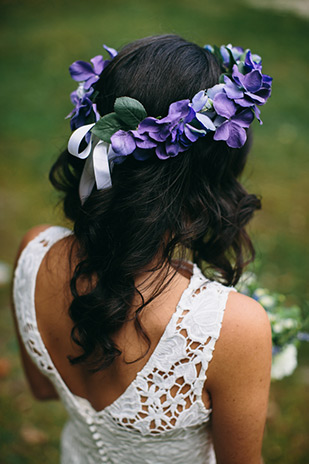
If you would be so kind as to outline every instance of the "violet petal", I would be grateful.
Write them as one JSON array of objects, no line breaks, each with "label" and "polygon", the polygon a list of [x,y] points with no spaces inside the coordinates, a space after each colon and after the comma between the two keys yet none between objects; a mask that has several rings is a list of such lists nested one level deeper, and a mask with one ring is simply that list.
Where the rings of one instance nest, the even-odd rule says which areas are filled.
[{"label": "violet petal", "polygon": [[240,99],[236,99],[234,100],[236,104],[242,107],[244,107],[248,108],[253,106],[254,104],[251,99],[246,99],[246,95],[244,98]]},{"label": "violet petal", "polygon": [[[232,80],[235,81],[238,86],[243,87],[244,87],[243,80],[244,82],[244,76],[238,69],[237,65],[235,63],[233,66],[232,76]],[[225,77],[225,82],[226,80],[226,78],[229,79],[228,77]]]},{"label": "violet petal", "polygon": [[148,149],[155,148],[157,145],[157,143],[152,140],[151,139],[149,136],[145,135],[142,139],[141,137],[135,138],[135,142],[137,147],[143,149]]},{"label": "violet petal", "polygon": [[229,98],[232,99],[238,98],[242,98],[244,94],[243,90],[233,82],[226,76],[225,75],[225,80],[226,84],[224,90],[224,91]]},{"label": "violet petal", "polygon": [[88,78],[84,83],[84,89],[86,90],[90,89],[90,88],[94,83],[98,81],[99,78],[100,77],[94,74]]},{"label": "violet petal", "polygon": [[225,87],[225,85],[223,84],[217,84],[211,88],[207,90],[207,95],[212,101],[217,93],[222,93],[222,92]]},{"label": "violet petal", "polygon": [[188,140],[193,143],[194,142],[201,136],[198,132],[191,131],[191,127],[188,123],[186,126],[185,124],[184,133],[185,135]]},{"label": "violet petal", "polygon": [[218,115],[228,118],[232,117],[236,112],[237,108],[237,107],[234,102],[227,97],[224,93],[220,93],[215,96],[215,97],[213,101],[213,104],[216,111]]},{"label": "violet petal", "polygon": [[230,121],[228,121],[218,128],[214,136],[214,140],[222,140],[226,141],[227,145],[232,148],[239,148],[243,146],[247,138],[245,129],[234,123]]},{"label": "violet petal", "polygon": [[157,146],[155,150],[156,154],[159,159],[163,159],[164,160],[169,158],[169,157],[166,152],[164,145],[165,144],[161,144]]},{"label": "violet petal", "polygon": [[259,108],[255,105],[253,107],[254,112],[256,117],[259,122],[260,125],[264,124],[263,123],[261,119],[260,118],[260,112],[261,112]]},{"label": "violet petal", "polygon": [[251,109],[245,109],[238,114],[234,116],[233,115],[232,121],[237,124],[241,126],[241,127],[248,128],[254,119],[254,114]]},{"label": "violet petal", "polygon": [[201,113],[197,113],[196,116],[196,118],[207,131],[215,131],[216,129],[215,125],[214,124],[210,118],[205,114]]},{"label": "violet petal", "polygon": [[177,156],[180,150],[179,144],[167,141],[165,144],[165,149],[168,156],[173,156],[171,157]]},{"label": "violet petal", "polygon": [[246,88],[249,92],[254,92],[258,91],[261,87],[262,83],[262,76],[260,72],[261,71],[255,70],[245,75],[244,80],[244,84]]},{"label": "violet petal", "polygon": [[207,95],[205,93],[203,90],[199,92],[193,97],[191,106],[195,112],[201,111],[205,105],[208,99]]},{"label": "violet petal", "polygon": [[93,69],[89,62],[82,61],[78,61],[74,62],[69,68],[70,73],[72,78],[76,81],[84,81],[86,80],[93,75]]},{"label": "violet petal", "polygon": [[246,141],[247,137],[245,129],[244,129],[238,125],[233,123],[234,122],[229,122],[229,136],[227,140],[226,141],[227,145],[232,148],[241,148],[244,144]]},{"label": "violet petal", "polygon": [[225,141],[228,139],[229,135],[229,121],[226,121],[218,127],[214,135],[214,140],[218,141],[222,140]]},{"label": "violet petal", "polygon": [[138,127],[138,131],[141,135],[142,134],[145,132],[149,132],[158,131],[159,129],[158,127],[156,118],[152,117],[148,117],[141,121],[141,122]]},{"label": "violet petal", "polygon": [[94,57],[90,60],[92,62],[93,66],[93,70],[95,74],[99,76],[103,70],[104,66],[104,62],[103,57],[102,55],[98,55]]},{"label": "violet petal", "polygon": [[175,102],[170,105],[169,108],[168,116],[165,117],[158,121],[158,124],[163,124],[167,122],[174,122],[182,118],[184,118],[189,114],[191,109],[189,106],[190,100],[181,100],[176,102]]},{"label": "violet petal", "polygon": [[122,130],[120,130],[111,136],[111,143],[112,147],[115,152],[116,153],[125,156],[130,154],[134,151],[136,147],[136,142],[135,144],[134,138],[130,133]]},{"label": "violet petal", "polygon": [[111,58],[115,58],[113,57],[117,56],[118,52],[113,48],[109,47],[104,44],[103,45],[104,49],[108,52]]}]

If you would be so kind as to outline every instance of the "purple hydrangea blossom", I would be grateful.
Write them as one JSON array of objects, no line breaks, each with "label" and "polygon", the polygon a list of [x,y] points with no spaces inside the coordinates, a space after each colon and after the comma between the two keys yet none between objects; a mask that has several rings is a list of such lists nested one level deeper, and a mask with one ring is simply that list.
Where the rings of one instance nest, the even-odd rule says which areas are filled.
[{"label": "purple hydrangea blossom", "polygon": [[249,127],[255,116],[262,123],[259,116],[261,111],[257,107],[265,104],[271,93],[271,88],[272,78],[266,75],[262,74],[261,58],[257,55],[252,55],[249,49],[246,54],[244,62],[239,62],[233,66],[231,75],[224,75],[224,84],[217,85],[207,91],[207,94],[212,101],[217,117],[214,122],[217,127],[214,140],[225,140],[228,146],[235,148],[242,147],[246,140],[246,133],[245,129]]},{"label": "purple hydrangea blossom", "polygon": [[255,54],[256,55],[252,55],[251,51],[249,49],[248,52],[246,54],[244,64],[247,72],[252,70],[255,69],[261,70],[262,68],[262,60],[260,56]]},{"label": "purple hydrangea blossom", "polygon": [[[262,74],[261,58],[242,48],[229,45],[218,48],[208,46],[204,47],[215,54],[220,53],[222,58],[222,71],[227,71],[220,76],[220,84],[214,85],[211,89],[202,90],[195,95],[192,100],[181,100],[171,104],[167,116],[157,118],[149,116],[142,120],[135,129],[127,130],[119,130],[119,119],[114,128],[109,125],[108,132],[112,134],[107,136],[106,132],[102,131],[102,139],[111,143],[115,156],[115,162],[122,162],[125,156],[132,154],[136,159],[143,160],[149,158],[154,150],[158,158],[165,159],[176,156],[187,149],[197,140],[210,132],[214,133],[213,139],[225,141],[230,148],[240,148],[245,144],[247,137],[246,131],[256,115],[261,124],[259,107],[265,104],[271,93],[272,78],[267,75]],[[99,77],[99,73],[105,68],[105,63],[102,57],[98,56],[91,60],[92,64],[83,62],[77,62],[72,65],[73,78],[78,81],[83,80],[82,91],[73,93],[72,102],[77,106],[69,116],[73,116],[71,124],[78,128],[93,111],[96,119],[100,118],[90,97],[92,92],[91,86]],[[117,52],[112,49],[105,47],[113,59]],[[137,106],[142,106],[139,101]],[[117,121],[117,109],[115,114]]]},{"label": "purple hydrangea blossom", "polygon": [[[98,121],[100,116],[97,110],[96,104],[92,102],[91,97],[94,91],[92,85],[98,80],[101,73],[110,62],[110,60],[104,60],[102,55],[97,55],[90,60],[92,64],[84,61],[75,61],[69,68],[70,73],[72,78],[79,83],[77,90],[73,91],[70,96],[71,97],[71,101],[75,107],[67,117],[71,119],[70,123],[72,131],[73,131],[89,122],[89,119],[93,121]],[[109,53],[111,60],[117,55],[117,51],[103,44],[104,49]],[[87,134],[86,138],[88,143],[90,138],[90,134]]]},{"label": "purple hydrangea blossom", "polygon": [[93,113],[93,119],[98,122],[100,116],[96,108],[96,105],[91,101],[90,97],[93,93],[93,89],[85,91],[82,84],[80,84],[77,90],[71,93],[71,101],[75,107],[67,117],[67,118],[71,118],[70,124],[71,126],[71,130],[73,131],[82,126],[86,123],[92,113]]},{"label": "purple hydrangea blossom", "polygon": [[245,129],[249,127],[252,122],[254,118],[254,113],[248,108],[236,114],[232,112],[230,116],[225,118],[218,116],[215,120],[215,125],[219,125],[218,126],[214,135],[214,140],[218,141],[221,140],[226,142],[229,147],[234,148],[238,148],[242,147],[245,143],[247,138],[246,130]]},{"label": "purple hydrangea blossom", "polygon": [[[136,130],[132,130],[127,132],[122,130],[117,131],[111,138],[112,149],[121,156],[125,156],[131,154],[139,159],[144,159],[149,156],[149,149],[154,149],[158,158],[163,159],[176,156],[185,150],[200,137],[204,136],[208,130],[214,130],[215,127],[210,119],[206,116],[199,114],[198,120],[194,105],[199,108],[203,107],[205,98],[197,94],[196,98],[191,104],[190,100],[181,100],[170,105],[168,115],[161,119],[150,117],[145,118],[139,125]],[[195,119],[200,122],[200,129],[189,124]],[[205,95],[205,91],[201,92]]]},{"label": "purple hydrangea blossom", "polygon": [[[98,80],[100,75],[105,68],[110,62],[110,60],[104,60],[102,55],[97,55],[90,60],[92,64],[80,60],[73,63],[69,68],[71,76],[75,81],[80,82],[84,82],[84,89],[87,90]],[[113,49],[104,45],[103,46],[108,52],[111,58],[114,58],[117,54],[116,50]]]},{"label": "purple hydrangea blossom", "polygon": [[268,75],[263,75],[259,69],[255,68],[245,74],[241,73],[238,69],[237,65],[233,65],[232,77],[225,76],[224,80],[226,85],[225,90],[227,96],[235,101],[235,103],[243,107],[250,107],[256,105],[264,105],[271,94],[271,84],[272,80]]},{"label": "purple hydrangea blossom", "polygon": [[234,47],[230,44],[226,45],[228,46],[222,46],[220,47],[220,51],[223,61],[223,66],[227,69],[229,69],[230,65],[230,55],[227,49],[231,51],[233,57],[236,62],[240,59],[241,55],[244,53],[244,49],[241,47]]}]

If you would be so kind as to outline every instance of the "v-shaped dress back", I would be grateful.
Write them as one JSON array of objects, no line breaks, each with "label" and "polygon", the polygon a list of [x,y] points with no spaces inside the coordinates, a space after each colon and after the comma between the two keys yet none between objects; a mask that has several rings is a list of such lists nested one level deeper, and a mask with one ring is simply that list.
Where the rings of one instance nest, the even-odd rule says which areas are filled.
[{"label": "v-shaped dress back", "polygon": [[38,330],[35,307],[35,288],[37,274],[41,263],[48,250],[59,240],[71,234],[70,230],[60,227],[50,227],[42,232],[26,246],[21,255],[15,272],[14,285],[14,299],[19,330],[24,344],[30,356],[41,372],[48,377],[55,387],[69,415],[69,419],[62,433],[61,448],[61,463],[66,464],[96,464],[100,463],[119,464],[160,464],[166,463],[181,464],[192,461],[196,464],[212,464],[216,463],[211,437],[209,422],[212,410],[205,408],[202,399],[203,387],[206,379],[208,365],[212,358],[216,342],[219,337],[224,312],[229,292],[233,289],[206,279],[198,267],[194,265],[192,277],[151,357],[122,395],[111,404],[101,411],[96,411],[86,399],[78,397],[71,392],[55,367]]}]

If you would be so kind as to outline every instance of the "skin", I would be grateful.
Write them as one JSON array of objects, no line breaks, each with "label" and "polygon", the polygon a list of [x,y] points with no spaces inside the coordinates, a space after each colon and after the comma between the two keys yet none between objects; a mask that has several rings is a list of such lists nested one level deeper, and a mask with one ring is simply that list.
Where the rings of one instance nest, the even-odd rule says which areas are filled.
[{"label": "skin", "polygon": [[[271,332],[268,318],[263,308],[255,301],[243,295],[231,292],[228,299],[219,340],[217,341],[213,358],[209,366],[203,393],[203,401],[206,407],[213,407],[211,424],[217,464],[260,464],[262,441],[266,417],[270,379],[271,357]],[[146,345],[136,333],[133,322],[125,324],[115,336],[115,340],[123,353],[109,368],[102,372],[91,374],[84,365],[71,366],[66,355],[77,355],[81,353],[69,336],[73,325],[68,313],[68,309],[71,299],[69,288],[70,275],[77,262],[73,249],[71,267],[68,260],[73,237],[67,237],[54,245],[42,262],[37,278],[35,298],[37,323],[44,343],[58,371],[68,387],[74,394],[88,399],[96,410],[100,410],[115,401],[125,390],[145,364],[159,341],[169,320],[173,313],[182,293],[189,284],[189,272],[178,273],[166,290],[152,302],[142,316],[142,321],[151,341],[151,347],[146,356],[131,365],[123,361],[133,361],[145,352]],[[18,335],[24,369],[34,396],[39,400],[54,399],[58,397],[53,385],[36,367],[27,353]],[[19,249],[16,262],[25,246],[39,233],[49,226],[34,227],[24,236]],[[146,276],[141,275],[138,284],[145,298],[152,289],[144,290],[142,283]],[[139,302],[135,301],[131,311]]]}]

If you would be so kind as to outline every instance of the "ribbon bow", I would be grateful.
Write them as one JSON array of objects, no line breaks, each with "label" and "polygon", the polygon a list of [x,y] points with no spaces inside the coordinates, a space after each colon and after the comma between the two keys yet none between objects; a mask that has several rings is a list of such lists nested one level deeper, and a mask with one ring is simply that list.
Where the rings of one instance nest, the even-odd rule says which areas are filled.
[{"label": "ribbon bow", "polygon": [[75,130],[71,136],[68,143],[68,150],[70,154],[81,159],[87,159],[81,176],[79,187],[79,194],[82,205],[90,194],[95,184],[98,190],[109,188],[112,184],[111,179],[110,167],[112,169],[113,165],[112,161],[116,154],[114,152],[109,144],[101,140],[93,134],[92,134],[89,142],[86,148],[81,152],[79,150],[80,145],[87,134],[95,124],[95,123],[82,126]]}]

